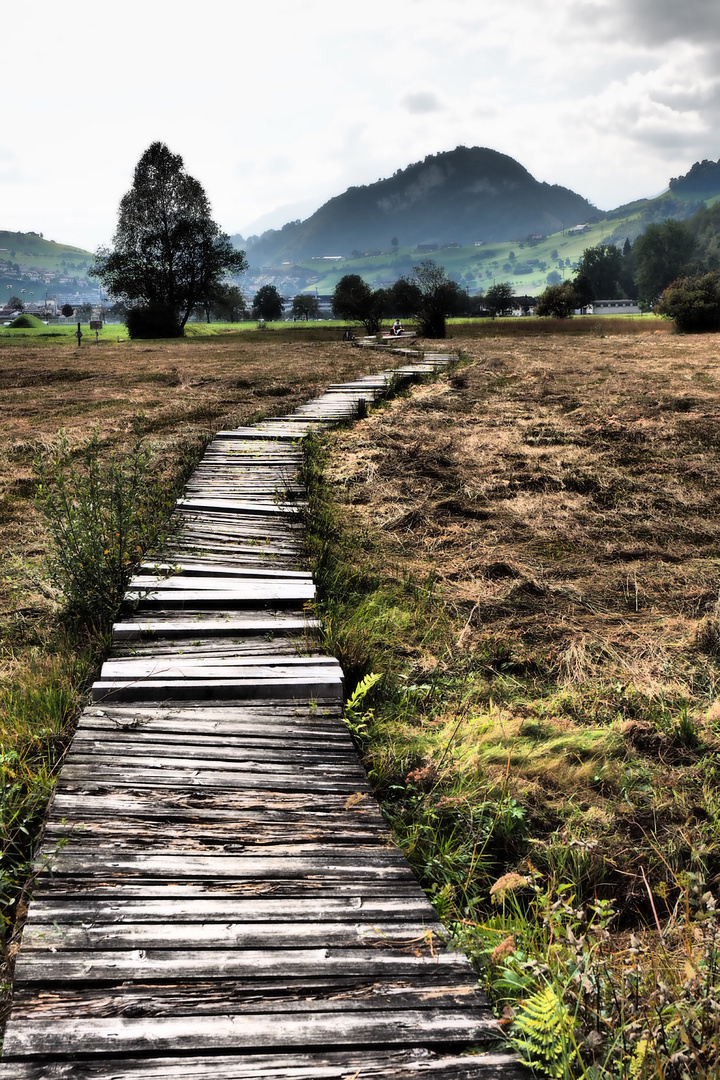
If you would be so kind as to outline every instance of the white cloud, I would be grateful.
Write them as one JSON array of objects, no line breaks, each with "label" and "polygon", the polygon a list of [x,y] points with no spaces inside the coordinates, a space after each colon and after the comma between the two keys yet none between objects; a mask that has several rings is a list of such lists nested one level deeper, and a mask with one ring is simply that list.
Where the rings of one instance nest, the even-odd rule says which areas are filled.
[{"label": "white cloud", "polygon": [[119,198],[129,186],[139,154],[155,139],[166,141],[204,185],[220,224],[230,232],[282,205],[319,203],[351,185],[372,182],[430,154],[462,144],[490,146],[515,157],[540,179],[568,185],[605,208],[656,191],[699,158],[720,156],[716,134],[720,121],[720,5],[703,0],[524,0],[511,11],[499,0],[443,0],[365,0],[362,16],[329,0],[275,0],[265,29],[249,30],[246,9],[206,0],[199,19],[196,5],[180,0],[172,6],[127,0],[121,18],[87,0],[77,0],[71,20],[59,19],[49,0],[36,0],[32,13],[36,25],[52,24],[53,33],[33,36],[32,77],[24,51],[5,50],[3,83],[11,88],[4,115],[18,117],[14,125],[4,124],[0,163],[0,228],[31,229],[92,248],[112,235]]},{"label": "white cloud", "polygon": [[437,94],[429,91],[419,91],[407,93],[403,96],[400,102],[401,107],[405,109],[412,114],[424,114],[434,112],[441,111],[443,107]]}]

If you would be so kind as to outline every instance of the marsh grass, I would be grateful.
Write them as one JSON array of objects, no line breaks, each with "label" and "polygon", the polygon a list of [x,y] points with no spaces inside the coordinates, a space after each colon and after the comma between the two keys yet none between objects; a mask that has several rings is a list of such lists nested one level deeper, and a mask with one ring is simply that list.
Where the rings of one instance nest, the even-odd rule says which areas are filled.
[{"label": "marsh grass", "polygon": [[23,896],[32,872],[32,852],[65,750],[69,743],[78,709],[102,651],[101,642],[88,636],[83,644],[76,633],[70,637],[58,630],[53,639],[36,647],[18,664],[7,652],[3,658],[9,670],[0,688],[0,840],[2,851],[2,868],[0,872],[0,912],[6,961],[12,960],[16,942],[11,933],[24,905]]},{"label": "marsh grass", "polygon": [[138,435],[124,455],[105,451],[97,430],[84,443],[72,448],[63,433],[55,454],[36,461],[38,481],[36,497],[50,542],[46,560],[47,578],[58,591],[65,618],[83,627],[84,632],[99,636],[108,632],[132,576],[146,551],[158,548],[175,500],[182,487],[182,483],[198,456],[190,452],[180,474],[171,482],[152,466],[152,450]]},{"label": "marsh grass", "polygon": [[463,342],[471,364],[319,444],[309,476],[321,534],[311,540],[322,588],[321,614],[328,617],[328,645],[348,668],[350,689],[370,672],[381,674],[353,712],[352,731],[395,836],[445,919],[474,958],[516,1044],[542,1075],[572,1080],[715,1078],[720,1074],[718,943],[714,907],[720,883],[718,594],[720,390],[715,374],[716,338],[690,344],[670,334],[630,334],[604,338]]}]

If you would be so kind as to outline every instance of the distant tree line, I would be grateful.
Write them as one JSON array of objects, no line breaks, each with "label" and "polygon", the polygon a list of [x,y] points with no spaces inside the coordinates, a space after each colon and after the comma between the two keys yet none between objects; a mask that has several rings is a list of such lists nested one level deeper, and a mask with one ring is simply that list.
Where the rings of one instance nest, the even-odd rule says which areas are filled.
[{"label": "distant tree line", "polygon": [[470,313],[471,299],[458,283],[450,279],[442,266],[438,266],[433,260],[424,260],[412,268],[411,276],[402,276],[389,288],[372,289],[358,274],[345,275],[338,283],[334,291],[332,301],[333,312],[336,317],[361,323],[368,334],[377,333],[384,318],[397,317],[401,319],[413,317],[422,336],[443,339],[446,335],[446,319],[451,316]]}]

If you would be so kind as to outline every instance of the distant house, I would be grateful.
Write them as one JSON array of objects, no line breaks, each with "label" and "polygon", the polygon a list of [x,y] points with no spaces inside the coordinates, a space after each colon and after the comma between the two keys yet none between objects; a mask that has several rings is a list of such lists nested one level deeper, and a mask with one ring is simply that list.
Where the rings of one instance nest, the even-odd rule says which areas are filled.
[{"label": "distant house", "polygon": [[595,300],[585,309],[587,314],[602,315],[637,314],[641,314],[640,309],[634,301],[630,299],[622,298],[623,299],[603,300]]},{"label": "distant house", "polygon": [[536,298],[531,296],[522,295],[513,297],[513,306],[512,315],[518,317],[535,315]]},{"label": "distant house", "polygon": [[583,224],[579,224],[569,228],[566,232],[571,235],[579,235],[589,231],[590,227],[587,223]]}]

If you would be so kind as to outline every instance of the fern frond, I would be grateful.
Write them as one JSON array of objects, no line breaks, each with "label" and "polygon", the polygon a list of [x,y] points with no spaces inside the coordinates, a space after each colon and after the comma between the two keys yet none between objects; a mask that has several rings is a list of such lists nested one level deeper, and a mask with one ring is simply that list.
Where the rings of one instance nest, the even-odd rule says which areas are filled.
[{"label": "fern frond", "polygon": [[359,704],[360,705],[367,694],[376,684],[382,678],[382,674],[378,673],[368,673],[357,685],[355,689],[348,699],[345,706],[346,712],[353,713]]},{"label": "fern frond", "polygon": [[531,1066],[544,1070],[545,1074],[555,1080],[563,1080],[572,1075],[570,1067],[577,1056],[577,1050],[572,1039],[573,1019],[565,1004],[553,987],[548,985],[525,1000],[515,1019],[513,1030],[519,1032],[510,1039],[516,1049],[521,1052]]}]

